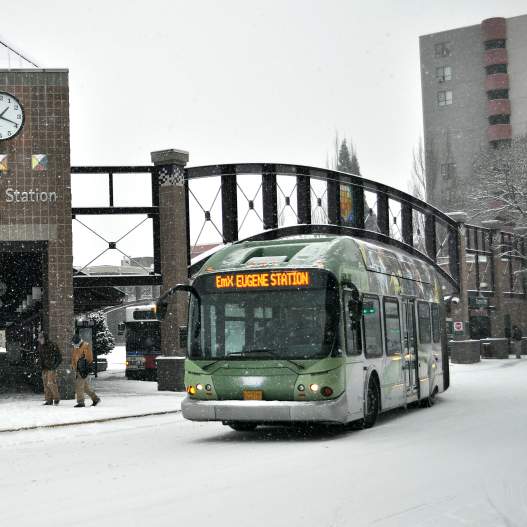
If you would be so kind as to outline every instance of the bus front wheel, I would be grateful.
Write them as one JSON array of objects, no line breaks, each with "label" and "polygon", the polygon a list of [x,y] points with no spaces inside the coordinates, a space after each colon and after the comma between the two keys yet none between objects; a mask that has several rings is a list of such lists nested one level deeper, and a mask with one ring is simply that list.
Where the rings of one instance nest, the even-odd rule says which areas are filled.
[{"label": "bus front wheel", "polygon": [[374,378],[370,378],[368,385],[365,413],[364,418],[361,419],[352,423],[352,429],[365,429],[373,427],[377,419],[380,408],[380,392],[378,384]]},{"label": "bus front wheel", "polygon": [[226,422],[228,423],[224,423],[234,430],[237,431],[244,432],[248,431],[252,431],[256,429],[257,425],[256,423],[248,422]]}]

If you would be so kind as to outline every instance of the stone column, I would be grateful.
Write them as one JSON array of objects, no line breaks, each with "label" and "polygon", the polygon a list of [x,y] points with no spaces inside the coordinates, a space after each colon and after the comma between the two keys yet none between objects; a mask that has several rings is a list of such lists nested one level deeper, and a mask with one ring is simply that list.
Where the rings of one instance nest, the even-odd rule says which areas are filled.
[{"label": "stone column", "polygon": [[453,321],[463,321],[463,333],[454,333],[454,340],[464,340],[469,338],[469,315],[468,292],[468,274],[466,258],[466,229],[465,225],[467,220],[467,214],[463,212],[453,212],[448,214],[449,217],[458,223],[458,248],[459,270],[459,284],[460,288],[459,295],[459,303],[452,305],[451,313]]},{"label": "stone column", "polygon": [[500,229],[504,223],[498,220],[487,220],[481,222],[483,226],[490,229],[492,260],[493,267],[492,267],[494,283],[493,285],[494,295],[493,303],[494,309],[490,311],[491,327],[491,337],[505,337],[504,324],[504,303],[503,272],[504,268],[501,256],[502,249],[500,245]]},{"label": "stone column", "polygon": [[[188,282],[188,219],[184,168],[189,158],[189,152],[171,149],[151,153],[151,158],[156,168],[159,187],[161,272],[163,277],[162,293],[177,284]],[[161,326],[161,339],[162,355],[166,357],[181,357],[185,356],[185,350],[180,344],[180,328],[187,325],[187,295],[181,293],[173,296],[168,308],[167,315]],[[184,389],[179,380],[175,389]],[[182,379],[179,373],[176,378]],[[182,361],[177,362],[182,366]]]}]

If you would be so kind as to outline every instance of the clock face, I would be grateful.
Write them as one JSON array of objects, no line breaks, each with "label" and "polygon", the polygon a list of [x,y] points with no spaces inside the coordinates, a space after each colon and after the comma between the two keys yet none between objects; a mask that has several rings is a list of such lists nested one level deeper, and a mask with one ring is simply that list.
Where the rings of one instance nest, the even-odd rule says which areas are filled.
[{"label": "clock face", "polygon": [[23,109],[19,101],[11,94],[4,92],[0,92],[0,141],[12,138],[20,132],[24,123],[24,114]]}]

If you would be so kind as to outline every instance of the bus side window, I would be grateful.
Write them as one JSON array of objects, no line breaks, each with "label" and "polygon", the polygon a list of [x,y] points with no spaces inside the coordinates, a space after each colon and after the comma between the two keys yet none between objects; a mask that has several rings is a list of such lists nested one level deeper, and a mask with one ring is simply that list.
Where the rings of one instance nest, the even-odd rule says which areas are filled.
[{"label": "bus side window", "polygon": [[377,297],[365,296],[363,302],[363,323],[365,350],[365,354],[367,358],[381,357],[383,354],[382,333],[381,329],[380,306],[379,300]]},{"label": "bus side window", "polygon": [[356,356],[362,354],[362,346],[360,330],[360,324],[357,320],[353,320],[351,311],[349,309],[352,296],[350,292],[345,292],[344,296],[345,318],[345,327],[346,349],[347,355]]},{"label": "bus side window", "polygon": [[430,309],[430,305],[426,302],[418,302],[418,313],[419,335],[419,342],[423,344],[427,344],[431,343],[431,330]]},{"label": "bus side window", "polygon": [[401,337],[401,332],[399,310],[399,303],[394,299],[384,298],[384,320],[385,328],[386,350],[386,355],[391,355],[400,354],[402,350]]},{"label": "bus side window", "polygon": [[439,307],[436,303],[431,305],[432,321],[432,330],[433,342],[436,343],[440,342],[440,326],[439,311]]}]

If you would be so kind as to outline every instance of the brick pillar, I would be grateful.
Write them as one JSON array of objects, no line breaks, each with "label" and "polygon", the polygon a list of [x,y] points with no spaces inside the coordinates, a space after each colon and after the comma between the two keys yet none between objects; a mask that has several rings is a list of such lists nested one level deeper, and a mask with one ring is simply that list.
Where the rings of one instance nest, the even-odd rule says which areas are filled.
[{"label": "brick pillar", "polygon": [[500,229],[504,223],[498,220],[487,220],[481,222],[484,227],[491,229],[491,237],[492,269],[494,284],[493,283],[494,296],[493,301],[494,309],[490,311],[491,329],[491,337],[505,337],[504,324],[504,299],[503,276],[504,266],[501,257],[502,248],[501,245],[501,234]]},{"label": "brick pillar", "polygon": [[463,212],[448,213],[449,217],[458,223],[458,243],[457,248],[458,254],[459,292],[459,304],[453,304],[451,309],[452,321],[463,321],[463,333],[454,333],[454,340],[463,340],[468,339],[470,335],[469,328],[468,279],[468,272],[466,258],[466,228],[467,214]]},{"label": "brick pillar", "polygon": [[73,399],[75,394],[74,385],[75,375],[70,366],[72,349],[71,340],[74,330],[74,304],[73,300],[72,249],[71,213],[67,212],[70,217],[69,222],[58,226],[58,235],[56,240],[50,240],[48,244],[47,275],[44,284],[45,293],[44,304],[44,325],[47,329],[50,340],[56,343],[63,355],[63,361],[59,368],[58,375],[60,392],[63,399]]},{"label": "brick pillar", "polygon": [[[188,220],[184,174],[184,168],[189,158],[188,151],[171,150],[152,152],[150,157],[156,168],[159,187],[160,230],[161,272],[163,277],[162,293],[177,284],[188,282]],[[179,293],[173,296],[168,308],[167,315],[161,326],[162,352],[163,356],[185,356],[185,350],[180,346],[179,327],[187,325],[187,295]]]}]

